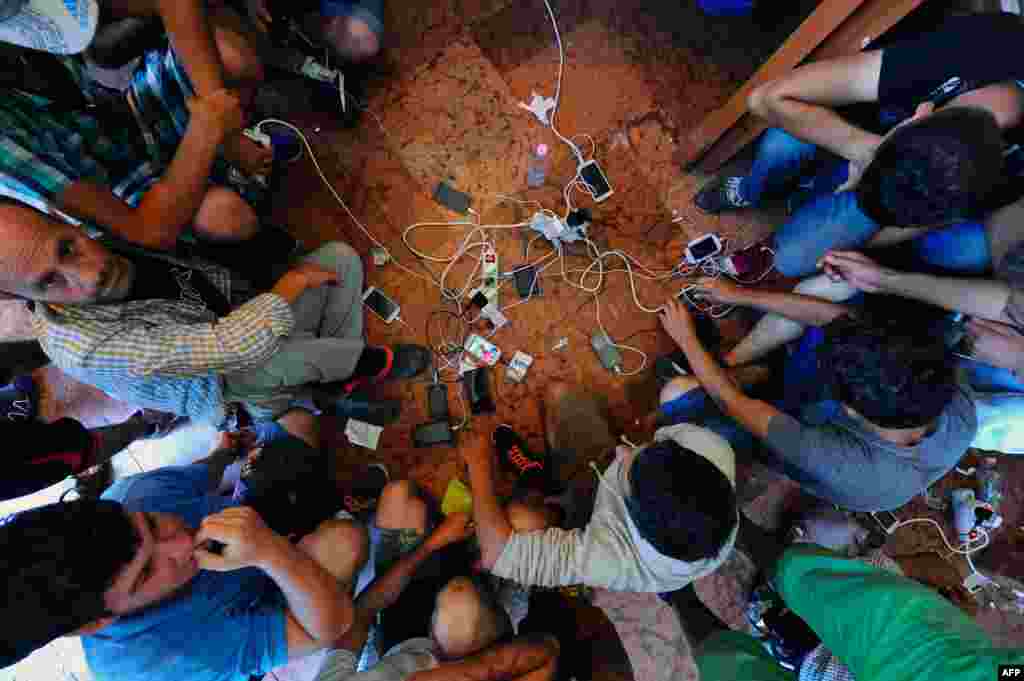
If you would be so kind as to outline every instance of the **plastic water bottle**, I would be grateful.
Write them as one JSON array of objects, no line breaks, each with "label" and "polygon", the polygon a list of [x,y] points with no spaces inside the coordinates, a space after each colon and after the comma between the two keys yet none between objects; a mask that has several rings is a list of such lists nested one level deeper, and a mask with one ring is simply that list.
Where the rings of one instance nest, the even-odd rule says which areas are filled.
[{"label": "plastic water bottle", "polygon": [[531,188],[536,188],[544,185],[549,158],[549,149],[548,145],[541,143],[531,148],[528,161],[527,174],[527,185]]},{"label": "plastic water bottle", "polygon": [[991,505],[994,511],[998,512],[1003,495],[1002,488],[1002,474],[997,468],[998,460],[994,457],[984,457],[979,465],[976,475],[978,482],[978,499]]}]

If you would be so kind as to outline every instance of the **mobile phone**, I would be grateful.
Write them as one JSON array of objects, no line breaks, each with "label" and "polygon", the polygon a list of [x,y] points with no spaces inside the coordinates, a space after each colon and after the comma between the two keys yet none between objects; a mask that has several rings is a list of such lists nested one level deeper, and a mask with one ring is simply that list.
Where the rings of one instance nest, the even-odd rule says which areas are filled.
[{"label": "mobile phone", "polygon": [[377,288],[370,286],[364,293],[362,298],[365,305],[373,312],[385,322],[389,324],[399,317],[400,306]]},{"label": "mobile phone", "polygon": [[452,210],[461,214],[467,214],[472,201],[471,197],[465,193],[455,189],[445,182],[441,180],[435,189],[433,197],[440,204]]},{"label": "mobile phone", "polygon": [[607,199],[614,193],[607,178],[601,169],[596,160],[590,160],[579,165],[578,169],[578,173],[580,177],[587,186],[595,201],[599,203]]},{"label": "mobile phone", "polygon": [[437,445],[454,445],[454,434],[450,425],[447,421],[434,421],[416,426],[413,433],[413,442],[415,447],[419,448]]},{"label": "mobile phone", "polygon": [[538,296],[542,294],[539,280],[537,277],[536,267],[533,265],[524,265],[513,271],[514,282],[517,293],[521,299]]},{"label": "mobile phone", "polygon": [[722,249],[721,241],[717,235],[713,234],[706,234],[690,242],[686,248],[685,253],[685,259],[687,264],[694,265],[698,264],[720,253]]}]

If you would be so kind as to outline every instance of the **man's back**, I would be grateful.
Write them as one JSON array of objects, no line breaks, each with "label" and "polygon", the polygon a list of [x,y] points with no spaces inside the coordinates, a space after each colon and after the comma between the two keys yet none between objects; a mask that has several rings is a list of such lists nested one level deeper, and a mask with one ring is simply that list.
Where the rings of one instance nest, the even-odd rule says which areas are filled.
[{"label": "man's back", "polygon": [[[226,572],[203,571],[168,600],[131,615],[121,617],[94,635],[82,637],[88,663],[98,679],[158,681],[162,679],[217,680],[246,680],[250,675],[263,673],[287,662],[284,597],[269,577],[256,568]],[[182,467],[171,467],[134,476],[114,484],[103,497],[122,502],[127,510],[176,514],[194,529],[206,516],[235,505],[230,499],[208,494],[208,467],[200,464]]]}]

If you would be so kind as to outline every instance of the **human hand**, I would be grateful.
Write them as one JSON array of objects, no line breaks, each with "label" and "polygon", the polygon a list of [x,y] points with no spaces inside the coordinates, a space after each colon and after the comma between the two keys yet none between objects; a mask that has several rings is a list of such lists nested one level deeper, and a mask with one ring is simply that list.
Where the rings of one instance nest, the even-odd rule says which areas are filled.
[{"label": "human hand", "polygon": [[217,446],[213,449],[218,450],[228,450],[240,454],[251,449],[256,444],[257,440],[256,434],[250,430],[239,430],[234,432],[225,431],[221,431]]},{"label": "human hand", "polygon": [[844,281],[862,291],[873,293],[885,290],[886,277],[892,273],[862,253],[851,251],[830,251],[816,263],[833,282]]},{"label": "human hand", "polygon": [[195,124],[217,131],[222,138],[243,128],[245,124],[246,118],[243,105],[237,92],[225,88],[208,93],[203,96],[197,96],[187,100],[191,118],[191,124]]},{"label": "human hand", "polygon": [[475,526],[469,513],[461,512],[448,515],[423,543],[430,551],[438,551],[448,546],[468,539],[475,532]]},{"label": "human hand", "polygon": [[657,315],[664,329],[680,347],[686,342],[696,337],[696,333],[692,315],[687,306],[675,298],[671,298]]},{"label": "human hand", "polygon": [[972,358],[991,365],[1016,371],[1019,367],[1024,366],[1024,336],[1010,325],[987,320],[973,319],[967,324],[967,335],[970,340]]},{"label": "human hand", "polygon": [[745,289],[732,281],[722,278],[702,277],[697,282],[691,293],[694,297],[707,301],[713,304],[741,304],[746,301],[747,297]]},{"label": "human hand", "polygon": [[226,160],[245,174],[251,176],[269,175],[273,168],[274,155],[272,147],[264,147],[249,138],[239,131],[228,138],[222,145],[222,150]]},{"label": "human hand", "polygon": [[257,29],[264,33],[269,33],[269,25],[273,23],[273,18],[268,8],[265,0],[246,0],[246,9],[249,17],[255,25]]},{"label": "human hand", "polygon": [[[194,554],[201,568],[206,570],[224,572],[250,567],[260,567],[282,541],[288,541],[269,529],[255,510],[250,507],[241,506],[226,509],[203,520],[194,539]],[[224,545],[220,556],[208,549],[210,540]]]}]

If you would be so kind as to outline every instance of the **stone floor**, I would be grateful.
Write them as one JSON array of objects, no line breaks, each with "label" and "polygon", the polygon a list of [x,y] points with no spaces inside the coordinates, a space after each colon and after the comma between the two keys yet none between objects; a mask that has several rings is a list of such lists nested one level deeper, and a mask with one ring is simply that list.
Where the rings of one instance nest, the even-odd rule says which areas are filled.
[{"label": "stone floor", "polygon": [[[432,0],[418,3],[390,3],[388,46],[369,83],[368,114],[354,130],[339,129],[324,113],[291,110],[290,118],[306,132],[327,177],[362,224],[404,264],[419,272],[421,267],[402,243],[403,230],[414,223],[463,219],[430,199],[434,186],[443,179],[473,197],[473,206],[485,224],[506,224],[528,219],[533,212],[518,203],[499,203],[499,193],[562,211],[562,189],[574,172],[569,150],[517,105],[535,92],[553,95],[560,58],[542,0]],[[773,224],[770,214],[750,212],[711,218],[696,211],[689,202],[703,178],[683,173],[673,159],[676,138],[731,94],[802,19],[814,1],[787,3],[788,10],[757,19],[709,19],[691,3],[653,3],[636,0],[566,0],[556,3],[566,56],[557,126],[589,153],[592,146],[616,193],[598,206],[576,194],[576,201],[594,212],[593,234],[601,246],[626,250],[649,268],[670,268],[680,261],[684,244],[701,233],[716,232],[738,247],[766,236]],[[588,342],[597,325],[594,299],[551,276],[543,280],[544,295],[508,312],[512,323],[492,339],[508,356],[520,349],[536,358],[524,384],[507,383],[497,371],[492,382],[501,415],[538,447],[541,441],[539,396],[546,382],[556,379],[581,384],[608,397],[618,430],[637,436],[634,420],[655,406],[655,390],[648,370],[624,379],[602,369]],[[696,678],[673,611],[654,597],[598,594],[598,603],[615,618],[630,657],[630,665],[608,664],[604,677],[642,679]],[[413,477],[438,497],[460,470],[455,449],[413,449],[412,428],[426,419],[424,382],[389,386],[384,393],[403,398],[406,407],[399,423],[386,429],[377,453],[350,446],[339,433],[329,438],[342,478],[362,462],[384,460],[395,477]],[[335,202],[307,158],[290,167],[271,214],[311,246],[332,239],[346,240],[364,255],[373,244]],[[426,325],[441,303],[438,289],[390,264],[377,268],[367,261],[368,283],[381,287],[402,304],[403,325],[368,320],[370,342],[438,343]],[[652,358],[672,347],[653,317],[634,306],[626,276],[611,274],[600,296],[601,321],[614,340],[637,347]],[[47,368],[40,373],[44,388],[43,419],[72,414],[90,426],[123,420],[132,410]],[[1007,460],[1007,526],[980,562],[1005,575],[1024,575],[1020,533],[1024,460]],[[121,475],[200,457],[211,444],[212,431],[192,426],[164,442],[135,445],[117,459]],[[4,679],[89,678],[77,640],[60,641],[0,675]],[[739,595],[755,568],[738,555],[721,572],[698,583],[698,592],[729,622],[740,626]],[[788,511],[804,503],[793,483],[780,479],[746,510],[765,527],[777,527]],[[542,141],[552,146],[553,158],[544,187],[525,190],[527,149]],[[466,233],[461,228],[417,230],[411,243],[423,252],[447,254]],[[526,261],[519,235],[513,230],[495,229],[502,271]],[[895,553],[939,547],[934,531],[906,529],[892,542]],[[0,306],[0,338],[24,337],[28,332],[19,306]],[[581,640],[614,640],[608,621],[593,611],[581,617]],[[681,287],[637,279],[637,296],[652,308]],[[1018,620],[992,616],[1000,642],[1024,641]],[[1,513],[56,498],[59,487],[0,507]],[[722,321],[723,336],[735,340],[750,320],[740,313]],[[899,517],[929,514],[948,527],[948,518],[915,501]],[[462,286],[471,265],[467,260],[453,268],[450,281]],[[458,418],[463,413],[451,385],[452,410]],[[625,356],[627,371],[637,366],[637,357]],[[502,302],[513,302],[515,293],[505,287]],[[965,482],[951,473],[945,487]],[[553,349],[561,338],[569,339],[566,349]],[[530,262],[546,252],[537,246]]]}]

